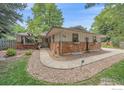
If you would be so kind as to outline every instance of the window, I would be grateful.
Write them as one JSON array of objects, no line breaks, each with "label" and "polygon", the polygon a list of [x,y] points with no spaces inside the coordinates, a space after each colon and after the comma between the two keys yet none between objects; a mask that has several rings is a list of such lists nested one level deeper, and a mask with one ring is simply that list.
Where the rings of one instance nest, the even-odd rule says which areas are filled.
[{"label": "window", "polygon": [[21,44],[25,43],[23,41],[23,37],[21,35]]},{"label": "window", "polygon": [[96,43],[97,42],[96,37],[97,36],[93,36],[93,43]]},{"label": "window", "polygon": [[29,44],[27,45],[32,44],[34,43],[34,40],[30,37],[25,37],[25,43],[26,45]]},{"label": "window", "polygon": [[73,33],[72,36],[72,41],[74,42],[78,42],[79,41],[78,38],[78,34]]}]

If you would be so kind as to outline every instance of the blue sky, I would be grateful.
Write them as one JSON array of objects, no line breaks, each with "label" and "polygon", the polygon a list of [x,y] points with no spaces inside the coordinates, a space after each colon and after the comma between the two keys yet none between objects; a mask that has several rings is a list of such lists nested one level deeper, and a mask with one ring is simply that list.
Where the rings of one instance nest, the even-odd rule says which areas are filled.
[{"label": "blue sky", "polygon": [[[104,10],[104,5],[102,4],[100,4],[88,9],[85,9],[84,6],[86,4],[78,3],[72,3],[74,4],[68,3],[58,3],[60,4],[55,4],[57,5],[60,10],[61,8],[61,10],[63,14],[64,20],[63,27],[69,27],[74,26],[81,25],[86,28],[90,29],[91,26],[94,21],[95,16],[97,16],[102,10],[103,8]],[[27,20],[27,18],[28,16],[33,17],[31,9],[33,6],[34,5],[30,3],[26,9],[21,12],[23,15],[23,19],[26,20]],[[19,24],[23,25],[22,26],[26,27],[26,23],[24,22]]]}]

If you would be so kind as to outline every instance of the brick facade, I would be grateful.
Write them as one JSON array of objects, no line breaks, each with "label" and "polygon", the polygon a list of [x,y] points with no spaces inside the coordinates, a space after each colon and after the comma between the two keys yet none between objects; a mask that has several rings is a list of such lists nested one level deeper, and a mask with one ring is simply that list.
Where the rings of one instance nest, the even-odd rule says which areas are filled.
[{"label": "brick facade", "polygon": [[16,48],[19,49],[36,49],[37,47],[37,45],[25,45],[20,43],[16,43]]},{"label": "brick facade", "polygon": [[[50,46],[51,52],[56,55],[61,55],[66,53],[79,52],[87,50],[86,49],[86,43],[84,42],[79,42],[75,43],[71,42],[63,42],[62,45],[58,42],[54,42],[56,43],[51,43]],[[101,48],[101,43],[97,43],[89,42],[89,44],[88,45],[90,46],[88,46],[89,50],[97,50]]]},{"label": "brick facade", "polygon": [[50,49],[52,53],[52,54],[59,55],[60,55],[60,46],[59,42],[55,42],[50,44]]}]

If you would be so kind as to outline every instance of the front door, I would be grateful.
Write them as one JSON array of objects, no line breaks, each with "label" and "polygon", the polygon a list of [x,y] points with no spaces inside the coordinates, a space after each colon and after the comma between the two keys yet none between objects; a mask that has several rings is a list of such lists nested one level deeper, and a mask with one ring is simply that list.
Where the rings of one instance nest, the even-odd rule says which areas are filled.
[{"label": "front door", "polygon": [[43,48],[47,48],[48,46],[48,39],[46,37],[42,37],[42,41],[41,46]]},{"label": "front door", "polygon": [[88,48],[89,44],[89,38],[87,37],[85,38],[86,44],[86,49],[85,49],[88,53],[89,50],[89,46]]}]

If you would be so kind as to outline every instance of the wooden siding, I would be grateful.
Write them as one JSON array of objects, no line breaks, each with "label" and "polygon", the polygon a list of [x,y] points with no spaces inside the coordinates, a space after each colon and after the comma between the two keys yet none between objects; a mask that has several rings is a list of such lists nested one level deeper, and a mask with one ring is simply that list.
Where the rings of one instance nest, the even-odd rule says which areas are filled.
[{"label": "wooden siding", "polygon": [[12,40],[0,39],[0,50],[6,49],[9,48],[16,48],[16,40]]}]

